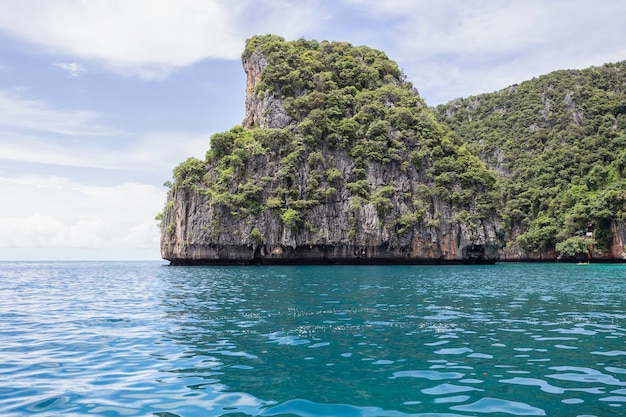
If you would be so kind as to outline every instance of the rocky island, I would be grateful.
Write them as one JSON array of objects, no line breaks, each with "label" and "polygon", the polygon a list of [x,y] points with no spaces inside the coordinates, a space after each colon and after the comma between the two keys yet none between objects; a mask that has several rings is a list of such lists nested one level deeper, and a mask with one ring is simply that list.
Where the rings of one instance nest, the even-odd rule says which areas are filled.
[{"label": "rocky island", "polygon": [[[492,263],[499,259],[511,260],[593,257],[609,260],[624,259],[626,185],[624,177],[626,135],[624,65],[616,66],[623,83],[605,87],[617,91],[623,107],[611,108],[612,119],[600,125],[611,134],[616,152],[607,151],[602,162],[604,182],[597,183],[592,197],[608,199],[605,211],[585,211],[572,218],[564,205],[579,194],[571,195],[557,207],[543,189],[550,188],[553,199],[564,198],[559,186],[567,192],[569,185],[583,195],[584,172],[568,171],[569,178],[542,177],[541,181],[531,183],[532,164],[548,153],[571,145],[555,133],[553,148],[546,148],[547,139],[561,128],[552,113],[561,99],[554,91],[548,100],[538,92],[544,109],[529,110],[525,121],[516,115],[524,105],[493,104],[489,95],[454,101],[445,106],[430,109],[401,71],[383,52],[342,42],[304,40],[290,41],[271,35],[249,38],[242,56],[246,76],[246,115],[242,125],[212,136],[205,160],[190,158],[174,169],[174,176],[160,220],[162,257],[175,265],[210,264],[373,264]],[[570,96],[570,112],[585,123],[589,115],[576,104],[586,99]],[[498,97],[523,96],[522,85],[494,94]],[[525,194],[524,183],[537,187],[531,199]],[[510,116],[520,125],[497,124]],[[585,207],[596,203],[588,194]]]}]

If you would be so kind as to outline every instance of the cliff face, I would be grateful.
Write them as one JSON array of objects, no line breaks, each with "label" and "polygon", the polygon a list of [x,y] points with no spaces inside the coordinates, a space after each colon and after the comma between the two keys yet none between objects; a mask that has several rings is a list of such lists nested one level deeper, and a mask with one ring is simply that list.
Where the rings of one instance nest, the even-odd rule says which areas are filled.
[{"label": "cliff face", "polygon": [[350,44],[308,41],[286,42],[279,37],[269,36],[249,39],[242,61],[247,76],[246,95],[246,116],[242,126],[214,136],[205,162],[191,158],[174,170],[175,181],[163,213],[161,249],[163,257],[174,264],[382,263],[494,262],[503,239],[498,227],[501,221],[495,210],[495,175],[444,126],[439,123],[398,69],[383,53],[364,47],[353,48]]},{"label": "cliff face", "polygon": [[[458,212],[439,199],[434,199],[420,221],[408,228],[397,220],[401,213],[410,213],[411,209],[400,195],[390,196],[389,203],[392,207],[387,215],[380,216],[372,203],[364,203],[358,208],[352,207],[349,196],[335,198],[312,207],[302,214],[301,224],[290,224],[270,209],[256,214],[233,215],[228,206],[212,204],[211,198],[189,189],[175,188],[169,195],[170,206],[165,212],[163,223],[172,226],[163,233],[162,256],[175,264],[278,263],[408,263],[481,262],[497,260],[496,221],[477,221],[469,227],[457,218]],[[379,171],[368,177],[373,181],[392,183],[407,190],[419,185],[394,171],[383,172]],[[260,178],[274,174],[270,163],[262,156],[249,164],[259,169],[255,172]]]},{"label": "cliff face", "polygon": [[284,128],[290,124],[292,120],[286,113],[283,107],[282,101],[275,94],[265,91],[258,93],[254,90],[261,81],[262,74],[267,65],[267,59],[261,52],[255,52],[242,58],[243,67],[247,77],[246,86],[246,115],[242,124],[244,128],[249,129],[257,127],[262,129],[267,128]]}]

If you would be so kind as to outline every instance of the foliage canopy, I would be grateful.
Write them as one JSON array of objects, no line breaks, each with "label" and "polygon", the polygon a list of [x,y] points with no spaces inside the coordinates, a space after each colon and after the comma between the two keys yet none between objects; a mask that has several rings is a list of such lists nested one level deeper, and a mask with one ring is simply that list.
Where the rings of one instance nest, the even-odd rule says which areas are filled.
[{"label": "foliage canopy", "polygon": [[[595,250],[609,250],[612,222],[626,220],[626,61],[578,71],[559,71],[492,93],[456,100],[435,109],[428,108],[394,62],[381,51],[348,43],[308,40],[286,41],[279,36],[269,35],[250,38],[243,53],[243,61],[260,57],[267,62],[252,94],[258,100],[278,100],[290,122],[280,129],[244,128],[240,125],[211,137],[211,145],[204,161],[191,158],[174,168],[174,185],[207,195],[212,204],[222,207],[225,215],[250,217],[262,212],[271,212],[284,225],[294,230],[313,229],[308,214],[319,205],[348,201],[354,213],[368,203],[387,227],[401,235],[419,226],[438,226],[432,199],[438,198],[457,208],[457,219],[473,231],[481,219],[501,218],[505,236],[516,239],[523,249],[535,252],[556,250],[566,256],[589,249],[590,241]],[[408,175],[416,181],[402,190],[394,181],[381,184],[372,179],[382,171]],[[266,238],[259,230],[249,229],[256,242]],[[595,239],[578,238],[591,229]],[[353,218],[353,230],[359,227],[358,218]]]},{"label": "foliage canopy", "polygon": [[[500,173],[503,197],[501,212],[505,227],[509,233],[519,233],[518,241],[524,249],[535,251],[558,248],[570,248],[575,240],[569,239],[588,230],[594,230],[598,250],[606,250],[611,240],[610,222],[626,220],[626,61],[582,70],[557,71],[510,87],[501,91],[457,100],[438,107],[439,118],[473,146],[479,149],[481,157],[489,166]],[[569,242],[564,247],[560,242]]]},{"label": "foliage canopy", "polygon": [[[210,197],[211,203],[225,207],[230,215],[251,215],[270,210],[290,229],[307,228],[307,213],[317,205],[349,200],[355,212],[363,204],[372,204],[381,219],[391,216],[386,222],[390,228],[397,227],[402,234],[422,221],[430,200],[413,189],[401,190],[392,184],[377,185],[370,182],[371,171],[381,169],[408,172],[430,186],[429,196],[439,196],[450,203],[469,207],[477,196],[495,189],[496,177],[454,133],[436,120],[433,110],[428,108],[394,62],[380,51],[363,46],[354,47],[348,43],[307,40],[288,42],[279,36],[268,35],[249,38],[242,56],[243,61],[260,57],[267,63],[252,93],[259,100],[269,97],[280,102],[291,122],[282,129],[268,129],[235,127],[228,131],[213,135],[205,161],[189,159],[174,170],[174,186],[191,188]],[[259,176],[254,172],[272,165],[274,175]],[[398,210],[394,201],[402,201],[410,210]],[[486,199],[482,204],[485,215],[490,211]]]}]

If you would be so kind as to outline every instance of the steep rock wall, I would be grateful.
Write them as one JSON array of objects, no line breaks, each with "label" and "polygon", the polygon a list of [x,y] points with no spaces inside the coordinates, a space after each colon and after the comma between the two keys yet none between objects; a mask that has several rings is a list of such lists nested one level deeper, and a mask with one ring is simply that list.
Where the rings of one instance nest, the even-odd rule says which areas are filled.
[{"label": "steep rock wall", "polygon": [[243,124],[244,128],[250,129],[255,127],[262,128],[284,128],[290,124],[293,120],[285,113],[282,102],[275,94],[268,92],[257,93],[254,88],[260,83],[263,70],[268,66],[266,56],[256,51],[248,56],[244,56],[242,60],[247,79],[246,84],[246,115]]},{"label": "steep rock wall", "polygon": [[615,221],[611,223],[612,241],[610,248],[611,248],[611,251],[603,256],[601,254],[597,255],[596,259],[600,258],[608,260],[617,260],[626,261],[626,223],[622,222]]},{"label": "steep rock wall", "polygon": [[[396,65],[380,52],[361,47],[353,49],[349,44],[286,43],[271,36],[245,52],[242,60],[246,76],[246,116],[241,127],[215,136],[206,161],[188,161],[175,170],[176,183],[170,190],[162,219],[161,254],[174,264],[409,263],[494,262],[498,257],[500,219],[490,206],[492,174],[442,126],[438,124],[410,84],[406,83]],[[269,68],[275,73],[284,66],[283,58],[300,64],[269,80],[263,75]],[[303,60],[313,61],[316,70],[307,73]],[[298,86],[276,83],[284,79],[293,80]],[[305,49],[300,55],[291,51],[298,48]]]},{"label": "steep rock wall", "polygon": [[[495,261],[498,255],[491,242],[495,241],[493,225],[483,225],[482,236],[471,237],[464,225],[455,221],[449,222],[449,213],[439,221],[445,228],[424,226],[416,229],[409,236],[399,237],[394,235],[394,231],[386,229],[371,215],[372,209],[363,208],[364,215],[360,218],[365,224],[357,233],[356,237],[351,237],[348,216],[341,216],[345,211],[341,204],[329,205],[322,210],[318,210],[308,218],[318,220],[313,226],[326,227],[323,234],[311,232],[298,233],[281,223],[279,218],[270,214],[235,222],[221,221],[218,227],[205,221],[224,214],[215,211],[206,199],[195,194],[185,195],[172,196],[173,208],[167,211],[166,221],[178,222],[172,232],[163,238],[161,249],[163,257],[175,264],[286,264],[309,263],[350,264],[368,263],[417,264],[470,262],[487,263]],[[267,240],[259,242],[250,236],[255,227]],[[477,245],[476,256],[469,252]],[[487,252],[481,246],[488,246]]]},{"label": "steep rock wall", "polygon": [[[356,209],[352,204],[347,190],[343,189],[340,195],[304,211],[300,224],[294,225],[286,224],[279,214],[271,210],[255,213],[233,215],[229,208],[212,203],[210,198],[191,189],[175,188],[168,195],[169,203],[163,219],[162,256],[175,264],[230,264],[333,263],[339,264],[396,263],[418,264],[472,262],[494,262],[497,258],[497,218],[481,220],[469,226],[457,219],[458,211],[438,198],[433,198],[419,223],[401,232],[396,219],[411,211],[400,192],[390,198],[393,208],[381,216],[372,203],[364,203]],[[386,184],[393,183],[400,189],[412,189],[422,184],[403,175],[391,180],[398,172],[385,172],[379,176],[372,174],[369,180]],[[254,177],[263,178],[272,174],[271,164],[263,156],[250,165]]]}]

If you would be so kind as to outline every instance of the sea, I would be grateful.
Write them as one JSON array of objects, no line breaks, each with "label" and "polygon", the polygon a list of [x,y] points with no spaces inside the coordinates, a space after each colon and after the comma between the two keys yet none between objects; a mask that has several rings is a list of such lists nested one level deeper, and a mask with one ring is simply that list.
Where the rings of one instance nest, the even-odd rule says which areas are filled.
[{"label": "sea", "polygon": [[176,267],[156,262],[0,262],[0,416],[147,416],[170,417],[221,416],[347,416],[351,417],[454,416],[626,416],[626,264],[499,263],[495,265],[453,266],[282,266]]}]

